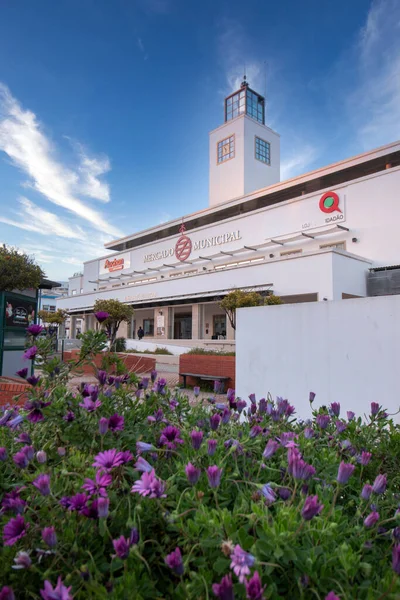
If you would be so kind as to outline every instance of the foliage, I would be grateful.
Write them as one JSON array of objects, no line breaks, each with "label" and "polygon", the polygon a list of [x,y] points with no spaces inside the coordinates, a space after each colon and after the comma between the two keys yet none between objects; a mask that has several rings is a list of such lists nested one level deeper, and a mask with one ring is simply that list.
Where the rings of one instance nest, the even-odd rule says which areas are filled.
[{"label": "foliage", "polygon": [[124,337],[120,337],[115,340],[115,352],[125,352],[126,350],[126,340]]},{"label": "foliage", "polygon": [[63,324],[68,316],[68,312],[59,308],[57,311],[53,312],[44,310],[40,310],[38,313],[39,318],[43,321],[43,323],[59,327],[58,326]]},{"label": "foliage", "polygon": [[10,246],[2,245],[0,248],[0,291],[22,290],[32,288],[37,289],[41,281],[44,277],[44,273],[38,264],[36,264],[34,258]]},{"label": "foliage", "polygon": [[133,307],[123,303],[116,299],[97,299],[94,305],[94,313],[101,312],[106,312],[110,316],[103,323],[110,341],[110,348],[115,350],[115,342],[118,330],[122,322],[130,322],[133,315]]},{"label": "foliage", "polygon": [[228,356],[235,356],[235,352],[233,351],[224,351],[212,350],[199,347],[195,347],[188,351],[186,354],[203,355],[207,355]]},{"label": "foliage", "polygon": [[279,305],[283,304],[283,300],[278,296],[273,294],[268,294],[264,299],[264,305]]},{"label": "foliage", "polygon": [[117,374],[117,375],[121,375],[127,372],[127,368],[122,358],[115,353],[104,353],[102,358],[101,365],[101,369],[110,372],[111,370]]},{"label": "foliage", "polygon": [[[29,340],[37,347],[43,374],[40,381],[32,385],[25,408],[0,414],[0,534],[5,542],[0,565],[0,585],[12,586],[16,599],[41,598],[40,590],[56,585],[58,578],[70,591],[63,591],[62,600],[107,599],[179,600],[215,598],[221,579],[231,573],[236,599],[253,598],[273,600],[289,599],[394,600],[400,597],[400,530],[398,508],[400,488],[400,429],[375,402],[365,422],[350,413],[344,418],[337,403],[314,411],[309,422],[296,420],[288,400],[259,399],[250,394],[246,409],[230,390],[225,407],[201,397],[193,407],[153,374],[154,384],[128,375],[116,377],[99,370],[97,385],[84,385],[72,391],[66,384],[71,367],[49,357],[45,340]],[[84,332],[79,362],[90,359],[107,344],[104,332]],[[256,572],[260,575],[261,593],[249,595],[249,578]],[[104,463],[103,451],[111,451],[114,463]]]},{"label": "foliage", "polygon": [[220,302],[220,306],[225,312],[230,322],[233,329],[236,329],[236,310],[239,308],[260,306],[262,303],[262,297],[259,293],[252,291],[247,291],[239,289],[235,289],[228,293]]},{"label": "foliage", "polygon": [[150,354],[163,355],[172,355],[174,354],[167,349],[167,348],[162,347],[158,347],[153,351],[147,349],[143,350],[137,349],[130,349],[126,351],[129,353]]}]

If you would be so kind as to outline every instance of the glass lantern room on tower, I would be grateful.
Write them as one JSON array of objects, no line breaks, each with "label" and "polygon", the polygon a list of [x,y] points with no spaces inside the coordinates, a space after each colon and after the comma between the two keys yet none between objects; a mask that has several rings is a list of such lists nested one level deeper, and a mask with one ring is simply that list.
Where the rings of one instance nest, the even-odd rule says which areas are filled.
[{"label": "glass lantern room on tower", "polygon": [[265,125],[265,98],[250,88],[245,77],[239,90],[225,98],[224,105],[224,124],[210,133],[209,161],[209,204],[212,206],[244,196],[280,181],[280,139],[278,134]]}]

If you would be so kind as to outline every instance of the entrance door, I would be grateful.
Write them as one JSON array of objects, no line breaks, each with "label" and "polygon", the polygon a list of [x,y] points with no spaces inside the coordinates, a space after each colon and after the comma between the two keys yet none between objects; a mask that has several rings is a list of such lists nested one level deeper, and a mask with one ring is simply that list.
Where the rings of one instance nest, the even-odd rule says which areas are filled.
[{"label": "entrance door", "polygon": [[192,314],[187,314],[180,313],[182,314],[174,314],[174,339],[191,339],[192,335]]}]

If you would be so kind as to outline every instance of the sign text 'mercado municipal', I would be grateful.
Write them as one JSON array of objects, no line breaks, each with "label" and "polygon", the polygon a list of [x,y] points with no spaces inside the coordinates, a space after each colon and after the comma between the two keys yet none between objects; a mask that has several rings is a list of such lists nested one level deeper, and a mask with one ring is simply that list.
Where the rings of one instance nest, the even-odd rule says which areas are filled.
[{"label": "sign text 'mercado municipal'", "polygon": [[[193,249],[194,251],[222,245],[241,239],[240,230],[230,232],[206,238],[193,242]],[[144,257],[144,262],[150,262],[164,259],[175,255],[175,247],[176,246],[157,252],[146,254]]]}]

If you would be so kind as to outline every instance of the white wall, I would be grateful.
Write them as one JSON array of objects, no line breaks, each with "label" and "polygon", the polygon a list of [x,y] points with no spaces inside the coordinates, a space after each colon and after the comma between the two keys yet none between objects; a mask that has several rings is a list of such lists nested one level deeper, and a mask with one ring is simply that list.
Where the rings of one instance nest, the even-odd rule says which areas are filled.
[{"label": "white wall", "polygon": [[237,317],[236,346],[236,387],[238,395],[245,398],[254,391],[259,399],[269,392],[274,396],[283,396],[296,406],[298,418],[305,418],[311,415],[308,400],[310,390],[316,393],[315,406],[326,405],[334,401],[340,402],[342,414],[351,409],[358,414],[368,413],[371,401],[380,403],[393,414],[400,408],[400,399],[398,377],[398,368],[400,357],[400,296],[388,296],[337,301],[239,309]]},{"label": "white wall", "polygon": [[[161,342],[159,343],[147,342],[143,340],[140,341],[135,339],[126,339],[126,350],[133,349],[140,351],[138,352],[146,350],[153,352],[158,348],[165,348],[170,351],[173,355],[178,356],[187,353],[191,348],[191,346],[181,346],[169,344]],[[157,357],[157,355],[154,356]]]},{"label": "white wall", "polygon": [[[261,124],[249,117],[245,116],[244,119],[244,193],[247,194],[274,184],[280,181],[280,136],[275,132],[266,126]],[[255,138],[256,136],[270,143],[270,154],[271,160],[269,165],[255,158]]]},{"label": "white wall", "polygon": [[[209,134],[209,205],[213,206],[244,195],[244,116],[240,116],[224,124]],[[235,157],[218,164],[217,143],[233,135],[235,136]]]}]

